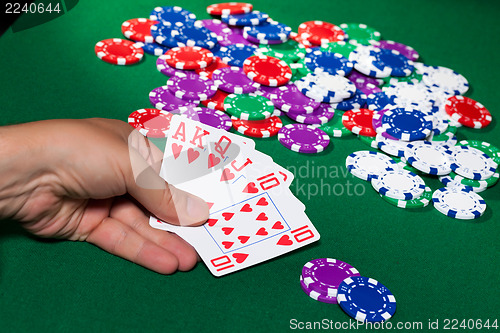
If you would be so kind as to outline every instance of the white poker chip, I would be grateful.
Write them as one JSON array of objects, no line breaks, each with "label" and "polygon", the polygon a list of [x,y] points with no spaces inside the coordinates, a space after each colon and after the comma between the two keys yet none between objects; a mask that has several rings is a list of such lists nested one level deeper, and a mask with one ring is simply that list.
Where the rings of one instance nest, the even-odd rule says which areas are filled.
[{"label": "white poker chip", "polygon": [[407,145],[404,151],[404,157],[409,164],[415,168],[425,173],[433,175],[444,175],[448,174],[452,171],[451,166],[453,159],[449,151],[446,146],[434,145],[430,142],[422,141],[424,142],[416,142]]},{"label": "white poker chip", "polygon": [[449,154],[453,157],[453,162],[451,165],[451,169],[457,174],[470,179],[479,180],[490,178],[495,174],[498,165],[490,156],[475,148],[468,146],[454,146],[449,149]]},{"label": "white poker chip", "polygon": [[375,138],[375,140],[377,143],[378,148],[384,152],[392,156],[403,157],[404,155],[404,151],[408,143],[406,142],[395,139],[391,139],[384,136],[384,133],[378,133]]},{"label": "white poker chip", "polygon": [[472,190],[471,188],[451,187],[445,187],[435,191],[433,194],[432,199],[434,206],[439,212],[450,217],[460,219],[474,219],[480,217],[485,211],[487,206],[483,198]]},{"label": "white poker chip", "polygon": [[298,89],[306,96],[318,102],[331,103],[337,103],[351,97],[355,94],[356,90],[355,84],[343,76],[339,75],[334,75],[324,72],[317,72],[315,73],[309,73],[304,77],[294,82]]},{"label": "white poker chip", "polygon": [[402,169],[398,170],[388,171],[371,180],[372,185],[380,194],[394,199],[411,200],[417,198],[422,195],[426,187],[423,179],[419,176],[409,171]]},{"label": "white poker chip", "polygon": [[436,100],[436,98],[431,91],[424,85],[420,83],[404,82],[397,82],[388,87],[383,87],[382,90],[389,98],[393,99],[396,105],[402,107],[414,108],[427,113],[432,112],[432,108]]},{"label": "white poker chip", "polygon": [[434,90],[440,90],[448,94],[457,95],[462,95],[469,90],[469,85],[467,79],[462,75],[449,68],[440,66],[425,66],[420,68],[420,71],[422,71],[422,82]]},{"label": "white poker chip", "polygon": [[398,170],[399,168],[396,161],[384,154],[370,151],[358,151],[349,155],[346,159],[346,167],[353,175],[363,180],[369,181],[374,178],[377,178],[379,175],[388,171]]},{"label": "white poker chip", "polygon": [[453,178],[448,175],[444,176],[440,176],[439,179],[441,183],[447,187],[457,187],[462,189],[465,188],[469,188],[473,190],[474,192],[478,193],[482,192],[488,188],[487,185],[480,184],[482,185],[480,186],[470,186],[463,184],[458,180]]},{"label": "white poker chip", "polygon": [[390,67],[384,67],[382,70],[375,65],[376,59],[371,53],[376,51],[381,50],[373,46],[358,45],[356,49],[352,51],[349,55],[349,60],[354,64],[354,68],[361,73],[371,77],[380,78],[390,77],[392,70]]}]

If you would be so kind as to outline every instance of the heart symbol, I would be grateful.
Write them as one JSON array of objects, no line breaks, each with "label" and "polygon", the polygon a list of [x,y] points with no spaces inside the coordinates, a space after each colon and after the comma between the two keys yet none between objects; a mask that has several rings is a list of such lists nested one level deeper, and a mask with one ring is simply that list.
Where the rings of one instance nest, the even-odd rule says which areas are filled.
[{"label": "heart symbol", "polygon": [[194,161],[200,156],[200,154],[199,152],[194,150],[193,148],[189,148],[187,152],[188,158],[188,163],[192,163]]},{"label": "heart symbol", "polygon": [[265,236],[269,234],[268,233],[264,227],[263,227],[259,229],[256,234],[257,235]]},{"label": "heart symbol", "polygon": [[223,227],[221,230],[223,231],[225,235],[227,235],[231,234],[231,233],[234,229],[235,228],[227,227]]},{"label": "heart symbol", "polygon": [[253,209],[251,208],[250,204],[246,203],[248,204],[246,204],[239,210],[242,212],[252,212]]},{"label": "heart symbol", "polygon": [[260,198],[256,204],[256,205],[263,206],[267,206],[268,204],[268,202],[265,197],[261,197],[263,198]]},{"label": "heart symbol", "polygon": [[243,189],[244,194],[245,193],[257,193],[258,191],[258,190],[255,185],[255,183],[251,182]]},{"label": "heart symbol", "polygon": [[268,219],[268,218],[264,212],[262,213],[260,213],[256,219],[256,220],[261,221],[267,221]]},{"label": "heart symbol", "polygon": [[279,240],[277,243],[277,245],[289,246],[293,244],[293,243],[290,239],[288,235],[283,235]]},{"label": "heart symbol", "polygon": [[208,219],[207,222],[210,227],[214,226],[217,222],[219,220],[217,219]]},{"label": "heart symbol", "polygon": [[283,229],[284,227],[280,221],[277,221],[272,227],[272,229]]},{"label": "heart symbol", "polygon": [[222,244],[225,248],[226,249],[227,249],[231,248],[234,243],[233,242],[223,241]]},{"label": "heart symbol", "polygon": [[245,244],[249,239],[251,237],[247,236],[238,236],[238,240],[242,243],[240,244]]},{"label": "heart symbol", "polygon": [[245,261],[248,256],[248,254],[240,253],[234,253],[232,254],[233,258],[235,258],[237,263],[241,263]]},{"label": "heart symbol", "polygon": [[222,215],[226,221],[229,221],[234,215],[234,213],[226,212],[224,213],[222,213]]},{"label": "heart symbol", "polygon": [[212,153],[210,153],[208,159],[208,168],[211,168],[219,164],[221,160],[221,159],[217,157]]},{"label": "heart symbol", "polygon": [[179,157],[179,156],[182,150],[183,146],[175,143],[173,143],[172,146],[172,152],[175,160],[176,159]]},{"label": "heart symbol", "polygon": [[226,181],[231,180],[236,176],[227,168],[225,168],[222,173],[220,180],[221,181]]},{"label": "heart symbol", "polygon": [[207,203],[209,210],[213,207],[214,203],[210,202],[207,202]]}]

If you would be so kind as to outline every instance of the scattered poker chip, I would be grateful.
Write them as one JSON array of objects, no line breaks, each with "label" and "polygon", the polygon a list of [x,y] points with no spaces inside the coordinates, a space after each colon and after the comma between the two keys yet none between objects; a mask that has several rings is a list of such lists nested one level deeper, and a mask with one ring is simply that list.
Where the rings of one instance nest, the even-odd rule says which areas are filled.
[{"label": "scattered poker chip", "polygon": [[133,40],[138,42],[149,43],[153,43],[154,39],[150,32],[150,29],[152,25],[159,23],[158,21],[151,20],[144,18],[138,18],[132,19],[126,21],[122,23],[121,30],[125,37]]},{"label": "scattered poker chip", "polygon": [[378,152],[366,151],[358,151],[349,155],[346,159],[346,166],[348,171],[356,177],[369,182],[373,178],[377,178],[381,174],[390,171],[398,170],[399,168],[396,161],[384,154]]},{"label": "scattered poker chip", "polygon": [[194,71],[177,69],[171,66],[167,63],[167,61],[169,57],[166,54],[159,56],[157,60],[156,61],[156,66],[158,71],[167,76],[172,77],[170,76],[175,76],[179,74],[184,75],[188,74],[192,74],[196,73]]},{"label": "scattered poker chip", "polygon": [[473,147],[460,145],[449,148],[449,153],[453,159],[453,163],[450,165],[452,170],[459,175],[475,180],[481,180],[489,178],[495,174],[498,164],[488,155],[480,150]]},{"label": "scattered poker chip", "polygon": [[167,136],[170,125],[171,119],[173,115],[166,111],[150,108],[140,109],[132,112],[128,118],[128,123],[136,129],[142,134],[147,137],[154,138],[163,138]]},{"label": "scattered poker chip", "polygon": [[411,141],[423,139],[432,132],[432,116],[429,116],[420,111],[407,108],[401,108],[394,108],[384,113],[382,120],[384,131],[398,139],[405,141]]},{"label": "scattered poker chip", "polygon": [[167,47],[159,44],[155,42],[151,43],[143,43],[141,46],[146,53],[157,56],[161,56],[162,55],[170,49],[170,47]]},{"label": "scattered poker chip", "polygon": [[485,188],[490,187],[494,185],[498,182],[499,178],[499,173],[495,173],[490,177],[485,179],[479,180],[475,180],[464,177],[459,175],[452,171],[449,175],[452,179],[466,186],[470,186],[474,188]]},{"label": "scattered poker chip", "polygon": [[445,111],[452,119],[468,127],[475,128],[482,128],[487,126],[491,123],[492,119],[491,113],[480,103],[470,98],[462,96],[453,96],[448,98],[445,104]]},{"label": "scattered poker chip", "polygon": [[235,2],[229,2],[225,3],[218,3],[207,6],[206,10],[208,14],[218,16],[223,15],[238,14],[242,14],[251,12],[253,8],[253,5],[249,3]]},{"label": "scattered poker chip", "polygon": [[346,76],[352,71],[353,67],[353,63],[351,62],[340,53],[333,53],[326,51],[317,50],[309,49],[304,59],[304,63],[310,70],[314,72],[319,71],[326,72],[332,75],[339,75]]},{"label": "scattered poker chip", "polygon": [[331,42],[343,41],[345,37],[344,31],[339,27],[331,23],[322,21],[308,21],[300,24],[298,28],[298,32],[302,37],[315,44],[323,44]]},{"label": "scattered poker chip", "polygon": [[332,137],[343,137],[347,136],[352,135],[352,132],[346,128],[345,127],[342,123],[342,115],[343,115],[342,111],[336,110],[335,109],[335,113],[333,117],[329,122],[325,124],[320,126],[319,128]]},{"label": "scattered poker chip", "polygon": [[381,196],[385,201],[390,203],[395,206],[402,208],[422,208],[428,206],[428,205],[432,199],[433,192],[431,188],[426,186],[423,194],[415,199],[407,200],[394,199],[387,196]]},{"label": "scattered poker chip", "polygon": [[116,38],[111,39],[106,39],[98,42],[95,46],[95,52],[98,58],[106,62],[117,65],[128,65],[136,63],[140,61],[144,57],[144,52],[141,46],[141,43],[135,43],[127,40]]},{"label": "scattered poker chip", "polygon": [[409,171],[399,169],[401,170],[389,171],[381,174],[376,178],[372,178],[371,181],[373,188],[382,195],[395,199],[410,200],[414,199],[422,195],[426,186],[422,178],[419,176]]},{"label": "scattered poker chip", "polygon": [[219,35],[218,36],[218,42],[220,46],[225,47],[235,44],[241,44],[250,46],[254,48],[256,47],[255,43],[253,43],[246,39],[241,34],[232,32],[230,33],[223,33]]},{"label": "scattered poker chip", "polygon": [[321,103],[314,100],[302,94],[294,84],[289,84],[278,88],[269,93],[269,99],[273,102],[275,106],[281,110],[286,112],[303,113],[309,114],[319,107]]},{"label": "scattered poker chip", "polygon": [[423,76],[422,81],[427,85],[435,89],[437,89],[449,94],[456,95],[463,95],[469,89],[469,85],[467,80],[465,77],[449,68],[444,67],[440,66],[425,66],[425,70],[422,72]]},{"label": "scattered poker chip", "polygon": [[432,113],[432,106],[436,103],[435,96],[430,90],[423,85],[409,82],[398,82],[388,87],[383,87],[382,89],[385,94],[391,98],[393,98],[396,105],[403,107],[418,109],[425,112],[427,110],[431,111],[425,113]]},{"label": "scattered poker chip", "polygon": [[167,22],[173,25],[177,22],[186,23],[193,22],[197,19],[195,15],[189,11],[178,6],[165,6],[163,7],[155,7],[150,14],[150,19],[158,21]]},{"label": "scattered poker chip", "polygon": [[176,41],[177,46],[197,46],[202,47],[208,49],[213,49],[218,43],[217,39],[217,35],[208,29],[204,27],[202,23],[197,21],[193,23],[183,23],[177,22],[170,31],[171,35]]},{"label": "scattered poker chip", "polygon": [[[262,85],[261,84],[259,88],[256,92],[256,93],[265,97],[271,100],[271,95],[275,93],[278,89],[283,88],[281,87],[273,87]],[[287,85],[283,86],[285,87],[289,85]],[[292,84],[288,84],[290,85]]]},{"label": "scattered poker chip", "polygon": [[453,126],[448,126],[448,127],[445,132],[442,133],[436,136],[432,131],[427,140],[435,144],[440,144],[450,146],[454,146],[457,142],[458,141],[456,135],[455,135],[457,128]]},{"label": "scattered poker chip", "polygon": [[382,89],[378,86],[374,85],[370,83],[367,83],[366,86],[362,87],[359,87],[360,90],[367,95],[374,94],[380,92],[382,92]]},{"label": "scattered poker chip", "polygon": [[385,93],[383,92],[379,92],[377,93],[371,94],[367,96],[366,101],[367,108],[376,111],[384,110],[385,109],[389,109],[396,106],[395,102],[394,101],[395,96],[389,96]]},{"label": "scattered poker chip", "polygon": [[214,61],[214,57],[212,53],[208,50],[197,46],[186,46],[182,47],[176,47],[171,49],[165,53],[165,60],[168,65],[177,69],[191,70],[205,68]]},{"label": "scattered poker chip", "polygon": [[278,41],[282,42],[287,40],[291,31],[290,27],[284,24],[275,21],[271,21],[261,25],[249,26],[245,27],[243,31],[245,39],[247,35],[259,41],[262,41],[262,44],[267,44],[266,41]]},{"label": "scattered poker chip", "polygon": [[254,81],[263,85],[275,87],[276,86],[281,86],[289,82],[292,76],[292,71],[285,61],[272,57],[263,55],[255,55],[247,58],[243,63],[243,69],[247,76]]},{"label": "scattered poker chip", "polygon": [[408,144],[405,149],[404,157],[409,164],[415,168],[427,174],[436,175],[445,175],[451,173],[451,164],[453,163],[453,159],[446,147],[434,145],[430,142],[425,141],[413,144]]},{"label": "scattered poker chip", "polygon": [[356,90],[355,94],[351,97],[343,100],[336,105],[336,109],[346,111],[354,109],[364,108],[366,103],[367,97],[361,90],[357,89]]},{"label": "scattered poker chip", "polygon": [[[439,179],[441,183],[447,187],[448,187],[471,188],[474,192],[479,193],[484,191],[489,187],[485,185],[473,186],[462,183],[460,180],[457,180],[450,175],[446,175],[448,176],[440,176]],[[457,176],[459,175],[454,174]]]},{"label": "scattered poker chip", "polygon": [[299,123],[307,124],[312,125],[321,125],[325,124],[332,119],[335,113],[335,109],[329,104],[325,103],[320,103],[322,104],[311,113],[302,114],[304,113],[287,112],[286,115],[289,118]]},{"label": "scattered poker chip", "polygon": [[459,142],[459,145],[468,146],[470,146],[480,150],[485,153],[493,159],[495,163],[500,164],[500,149],[494,146],[487,142],[485,142],[474,140],[463,140]]},{"label": "scattered poker chip", "polygon": [[307,36],[302,35],[292,31],[290,34],[289,38],[292,39],[297,42],[304,46],[305,48],[309,48],[315,46],[316,46],[316,44],[312,44],[308,39],[307,41]]},{"label": "scattered poker chip", "polygon": [[212,79],[217,88],[226,92],[238,94],[246,94],[255,92],[261,86],[247,77],[242,68],[232,66],[234,67],[227,67],[218,69],[214,71],[212,75]]},{"label": "scattered poker chip", "polygon": [[203,101],[213,96],[217,92],[217,87],[214,82],[205,77],[192,73],[185,74],[179,72],[176,76],[172,76],[167,82],[167,86],[171,93],[172,93],[179,98],[190,101]]},{"label": "scattered poker chip", "polygon": [[389,77],[393,70],[389,67],[383,67],[378,64],[375,54],[381,52],[380,49],[370,46],[358,45],[356,49],[351,52],[348,59],[353,63],[354,67],[357,71],[370,77],[377,78],[382,78]]},{"label": "scattered poker chip", "polygon": [[285,61],[291,66],[293,62],[305,57],[306,51],[305,47],[299,43],[291,39],[289,39],[283,43],[268,45],[262,45],[257,49],[256,53],[262,54],[274,57]]},{"label": "scattered poker chip", "polygon": [[216,53],[217,56],[221,58],[222,61],[230,65],[235,66],[242,67],[245,60],[254,54],[257,49],[253,46],[242,44],[233,44],[225,47],[221,47]]},{"label": "scattered poker chip", "polygon": [[414,61],[418,60],[419,56],[418,52],[411,47],[394,41],[388,40],[380,40],[376,42],[373,42],[372,45],[382,49],[394,50],[397,51],[403,55],[410,60]]},{"label": "scattered poker chip", "polygon": [[247,136],[255,137],[260,138],[266,138],[271,137],[277,135],[279,131],[282,127],[282,123],[281,119],[273,114],[273,116],[263,120],[251,121],[247,120],[243,120],[233,116],[231,118],[233,126],[237,131]]},{"label": "scattered poker chip", "polygon": [[224,112],[203,107],[188,107],[180,109],[180,114],[190,119],[196,120],[204,124],[211,126],[215,128],[222,129],[228,131],[232,127],[232,123],[230,117]]},{"label": "scattered poker chip", "polygon": [[216,70],[222,68],[228,67],[230,66],[226,64],[218,57],[214,57],[214,60],[207,67],[198,69],[195,70],[196,73],[201,76],[205,76],[209,78],[210,79],[212,79],[212,73]]},{"label": "scattered poker chip", "polygon": [[149,98],[151,103],[156,109],[160,109],[166,111],[174,112],[181,107],[194,107],[198,104],[178,98],[172,93],[169,90],[167,86],[162,86],[152,90],[149,94]]},{"label": "scattered poker chip", "polygon": [[167,21],[162,22],[152,25],[150,30],[151,34],[154,38],[155,42],[166,47],[172,48],[178,46],[178,44],[174,37],[172,37],[171,32],[173,28],[171,23]]},{"label": "scattered poker chip", "polygon": [[471,188],[449,187],[445,187],[435,191],[432,197],[433,204],[436,209],[443,214],[456,219],[474,219],[480,217],[486,209],[486,204],[482,197],[476,193]]},{"label": "scattered poker chip", "polygon": [[250,26],[263,24],[264,22],[268,20],[269,16],[268,14],[257,11],[253,11],[248,13],[240,14],[222,14],[221,21],[228,24],[232,26]]},{"label": "scattered poker chip", "polygon": [[317,153],[321,152],[328,147],[330,140],[329,136],[324,132],[318,128],[317,128],[303,124],[288,124],[290,125],[283,126],[278,133],[278,140],[286,148],[299,153]]},{"label": "scattered poker chip", "polygon": [[206,100],[199,102],[203,105],[211,109],[222,111],[225,111],[224,106],[224,102],[225,98],[229,95],[229,93],[218,89],[214,95]]},{"label": "scattered poker chip", "polygon": [[342,55],[347,58],[349,58],[350,53],[355,50],[358,46],[354,43],[350,43],[345,41],[339,41],[335,42],[330,42],[326,44],[322,44],[320,50],[334,53],[338,53]]},{"label": "scattered poker chip", "polygon": [[354,83],[358,89],[363,90],[370,84],[377,87],[383,83],[384,81],[381,79],[370,77],[362,73],[361,73],[354,69],[348,76],[348,79]]},{"label": "scattered poker chip", "polygon": [[316,291],[311,288],[307,287],[304,281],[302,276],[300,276],[300,282],[302,290],[311,298],[317,301],[325,303],[333,304],[337,304],[337,302],[336,297],[327,295],[324,295]]},{"label": "scattered poker chip", "polygon": [[340,27],[344,32],[348,36],[346,36],[350,41],[354,41],[360,44],[367,45],[374,42],[381,40],[381,33],[370,27],[364,24],[352,23],[345,23],[340,25]]},{"label": "scattered poker chip", "polygon": [[271,117],[274,111],[274,105],[270,100],[262,96],[255,94],[229,94],[224,101],[224,110],[231,115],[243,120],[262,120]]},{"label": "scattered poker chip", "polygon": [[387,135],[383,135],[386,133],[378,133],[375,138],[379,149],[388,154],[392,156],[403,157],[404,153],[407,143],[399,140],[395,138],[387,137]]},{"label": "scattered poker chip", "polygon": [[373,52],[374,60],[373,64],[381,70],[384,71],[389,67],[390,76],[401,77],[405,77],[410,75],[414,71],[414,67],[413,62],[397,51],[393,50],[384,49],[376,48]]},{"label": "scattered poker chip", "polygon": [[338,289],[337,298],[338,303],[344,312],[354,319],[360,322],[382,322],[391,318],[394,314],[396,310],[396,300],[394,296],[386,287],[376,280],[371,278],[359,276],[347,278],[341,282]]},{"label": "scattered poker chip", "polygon": [[365,136],[376,137],[376,132],[374,129],[372,124],[374,111],[367,109],[354,109],[344,113],[342,117],[342,122],[345,127],[355,134]]},{"label": "scattered poker chip", "polygon": [[[401,168],[414,173],[418,175],[423,173],[421,171],[413,167],[409,164],[407,162],[404,156],[401,157],[395,156],[390,157],[392,158],[397,162],[400,167]],[[432,196],[432,191],[431,194]]]},{"label": "scattered poker chip", "polygon": [[345,99],[353,96],[356,92],[356,88],[354,84],[343,76],[339,75],[334,75],[324,72],[319,72],[315,73],[310,73],[301,79],[293,83],[298,87],[303,94],[319,102],[330,103],[338,103]]}]

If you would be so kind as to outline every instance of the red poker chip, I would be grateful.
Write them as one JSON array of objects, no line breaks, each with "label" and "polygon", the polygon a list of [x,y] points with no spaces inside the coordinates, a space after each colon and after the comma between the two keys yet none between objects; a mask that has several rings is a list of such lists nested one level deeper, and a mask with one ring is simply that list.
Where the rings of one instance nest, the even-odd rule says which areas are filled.
[{"label": "red poker chip", "polygon": [[252,56],[246,59],[243,64],[243,70],[250,79],[263,85],[275,87],[283,85],[289,82],[292,76],[292,72],[287,63],[282,60],[273,57],[262,55],[255,55],[257,56]]},{"label": "red poker chip", "polygon": [[307,37],[294,32],[291,32],[289,36],[289,38],[297,42],[302,45],[306,48],[309,48],[314,47],[319,45],[311,43],[308,39],[307,41]]},{"label": "red poker chip", "polygon": [[210,79],[212,79],[212,74],[215,70],[226,67],[230,66],[223,62],[222,61],[219,57],[215,56],[213,61],[211,64],[204,68],[195,70],[195,72],[201,76],[205,76],[209,78]]},{"label": "red poker chip", "polygon": [[205,68],[213,62],[214,58],[213,53],[206,49],[196,46],[185,46],[181,47],[175,47],[167,51],[164,56],[167,64],[172,67],[178,69],[191,70]]},{"label": "red poker chip", "polygon": [[233,116],[231,118],[234,128],[239,132],[247,136],[255,137],[260,138],[265,138],[277,135],[279,131],[282,127],[282,122],[280,118],[276,116],[272,116],[268,118],[263,120],[253,121],[243,120]]},{"label": "red poker chip", "polygon": [[121,30],[125,37],[131,39],[135,41],[147,43],[154,43],[154,37],[150,34],[150,29],[152,25],[159,23],[158,21],[148,19],[144,18],[137,18],[135,19],[131,19],[126,21],[122,23]]},{"label": "red poker chip", "polygon": [[225,111],[224,106],[224,102],[225,98],[230,94],[221,90],[217,90],[215,94],[215,95],[208,99],[200,102],[200,103],[208,108],[216,110]]},{"label": "red poker chip", "polygon": [[138,130],[142,134],[147,137],[156,138],[163,138],[167,136],[170,125],[171,120],[173,115],[169,112],[152,108],[148,108],[146,109],[141,109],[137,110],[130,114],[128,119],[128,123]]},{"label": "red poker chip", "polygon": [[343,30],[339,27],[331,23],[322,21],[308,21],[300,24],[298,30],[298,34],[312,43],[317,44],[322,44],[332,42],[341,41],[345,39],[345,34]]},{"label": "red poker chip", "polygon": [[116,38],[99,41],[95,46],[95,52],[98,57],[102,60],[109,63],[119,65],[127,65],[136,63],[140,61],[144,55],[144,52],[141,46],[141,43],[135,43],[127,40]]},{"label": "red poker chip", "polygon": [[227,15],[242,14],[251,12],[253,8],[253,5],[249,3],[233,2],[226,3],[221,3],[209,5],[207,8],[207,13],[211,15],[216,15],[218,16],[223,15]]},{"label": "red poker chip", "polygon": [[480,103],[470,98],[458,95],[448,98],[445,104],[445,110],[451,118],[465,126],[473,128],[482,128],[487,126],[491,123],[492,119],[491,113]]},{"label": "red poker chip", "polygon": [[366,109],[360,108],[362,109],[355,109],[347,111],[342,115],[342,124],[349,130],[355,134],[363,136],[375,137],[377,133],[372,124],[374,111],[372,110]]}]

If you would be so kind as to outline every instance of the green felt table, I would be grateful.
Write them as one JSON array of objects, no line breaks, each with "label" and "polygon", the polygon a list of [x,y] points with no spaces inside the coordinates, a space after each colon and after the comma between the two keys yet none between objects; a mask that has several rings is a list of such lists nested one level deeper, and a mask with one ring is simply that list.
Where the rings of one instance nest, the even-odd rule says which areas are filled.
[{"label": "green felt table", "polygon": [[[499,185],[481,193],[489,207],[480,219],[469,221],[450,219],[429,206],[419,210],[406,210],[395,207],[382,200],[369,184],[348,174],[345,168],[345,157],[353,151],[370,149],[355,136],[333,139],[325,152],[315,155],[299,154],[286,149],[274,138],[256,140],[256,148],[297,174],[290,190],[307,206],[306,212],[321,234],[321,240],[297,251],[221,278],[215,278],[201,262],[190,272],[163,276],[107,253],[87,243],[38,239],[27,234],[13,221],[0,221],[0,330],[4,332],[38,331],[172,331],[268,332],[294,329],[294,320],[304,323],[325,320],[346,325],[350,319],[338,306],[316,302],[303,293],[298,283],[302,265],[313,258],[332,257],[351,263],[364,275],[379,280],[391,290],[397,299],[397,312],[390,322],[395,328],[398,323],[421,323],[426,330],[430,321],[439,320],[439,328],[443,329],[447,319],[492,321],[498,318],[500,273],[499,238],[500,189]],[[105,38],[121,37],[120,23],[131,18],[148,16],[152,8],[159,5],[179,5],[194,12],[200,19],[210,18],[205,10],[210,1],[185,0],[181,2],[89,0],[79,3],[61,17],[23,31],[7,31],[0,39],[0,91],[1,125],[55,118],[105,117],[125,120],[132,111],[150,106],[148,95],[153,88],[165,84],[166,78],[154,68],[156,57],[149,55],[137,66],[114,66],[99,60],[94,53],[94,43]],[[483,140],[500,147],[498,121],[499,39],[500,29],[497,23],[500,6],[498,1],[423,1],[383,0],[337,1],[255,0],[253,6],[296,30],[301,21],[322,20],[334,23],[361,22],[377,28],[384,38],[406,43],[418,50],[425,64],[448,66],[467,77],[472,87],[466,95],[481,102],[493,113],[494,121],[484,130],[459,128],[457,138]],[[434,190],[442,186],[437,179],[425,177],[426,184]],[[328,168],[328,176],[316,173],[323,165]]]}]

